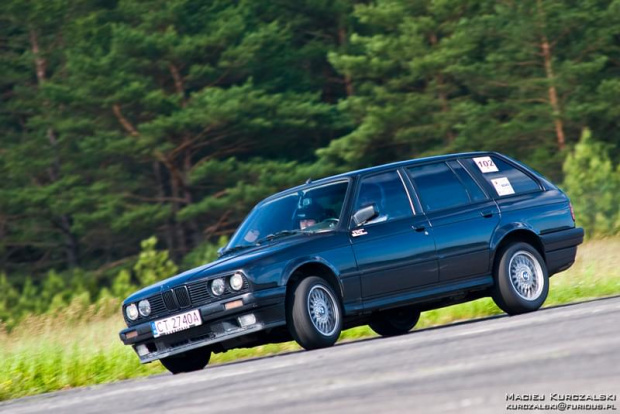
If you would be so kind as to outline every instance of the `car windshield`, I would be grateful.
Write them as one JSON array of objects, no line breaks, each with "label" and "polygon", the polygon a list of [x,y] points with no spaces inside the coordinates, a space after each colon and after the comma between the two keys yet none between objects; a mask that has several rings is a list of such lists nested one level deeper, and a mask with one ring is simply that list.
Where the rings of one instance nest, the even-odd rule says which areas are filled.
[{"label": "car windshield", "polygon": [[348,180],[319,186],[288,194],[255,207],[235,233],[225,250],[227,252],[248,246],[260,244],[278,237],[304,232],[315,232],[332,230],[336,225],[340,216],[348,186]]}]

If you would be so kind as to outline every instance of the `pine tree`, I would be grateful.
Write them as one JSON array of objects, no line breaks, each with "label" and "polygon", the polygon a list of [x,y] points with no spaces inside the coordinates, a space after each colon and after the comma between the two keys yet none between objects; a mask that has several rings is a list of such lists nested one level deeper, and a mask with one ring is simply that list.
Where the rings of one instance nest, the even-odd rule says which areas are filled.
[{"label": "pine tree", "polygon": [[590,130],[585,129],[579,142],[568,156],[564,164],[565,181],[563,187],[571,198],[578,225],[583,226],[588,236],[612,235],[620,233],[620,166],[614,167],[610,159],[607,145],[593,140]]},{"label": "pine tree", "polygon": [[484,5],[473,5],[458,0],[441,2],[390,0],[382,0],[374,4],[356,6],[354,15],[360,20],[360,29],[351,36],[351,53],[332,53],[329,58],[340,72],[351,78],[357,93],[342,103],[342,107],[358,125],[351,134],[331,142],[329,147],[319,152],[324,158],[338,160],[354,166],[363,166],[439,152],[448,152],[455,146],[462,109],[466,106],[467,96],[459,79],[454,73],[454,68],[464,64],[475,51],[477,45],[463,35],[462,26],[467,23],[467,16],[477,14]]}]

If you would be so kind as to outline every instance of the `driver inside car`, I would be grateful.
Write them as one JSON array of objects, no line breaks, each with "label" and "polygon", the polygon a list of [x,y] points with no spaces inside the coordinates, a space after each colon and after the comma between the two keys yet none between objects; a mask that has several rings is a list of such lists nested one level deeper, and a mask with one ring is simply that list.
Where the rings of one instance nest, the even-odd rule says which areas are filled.
[{"label": "driver inside car", "polygon": [[325,219],[325,212],[322,207],[316,204],[312,203],[302,207],[297,210],[296,217],[299,222],[299,228],[302,230],[315,225],[319,223]]}]

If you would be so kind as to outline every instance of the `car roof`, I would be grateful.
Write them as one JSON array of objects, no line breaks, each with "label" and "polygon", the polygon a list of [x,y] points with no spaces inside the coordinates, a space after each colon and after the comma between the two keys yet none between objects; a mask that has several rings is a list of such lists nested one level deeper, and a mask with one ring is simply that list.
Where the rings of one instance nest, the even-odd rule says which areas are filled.
[{"label": "car roof", "polygon": [[504,156],[496,152],[484,151],[477,151],[475,152],[469,152],[440,155],[400,161],[376,166],[369,167],[319,179],[315,181],[310,179],[305,183],[296,187],[292,187],[272,195],[263,200],[258,204],[261,204],[291,193],[313,187],[317,185],[326,184],[336,181],[350,178],[371,173],[376,173],[388,170],[430,162],[446,161],[452,159],[476,156],[495,155]]}]

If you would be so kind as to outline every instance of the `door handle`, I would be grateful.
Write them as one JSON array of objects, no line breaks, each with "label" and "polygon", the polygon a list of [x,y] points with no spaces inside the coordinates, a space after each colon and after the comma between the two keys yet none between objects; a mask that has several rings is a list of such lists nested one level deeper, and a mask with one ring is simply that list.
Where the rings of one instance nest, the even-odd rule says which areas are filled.
[{"label": "door handle", "polygon": [[493,211],[490,210],[480,211],[481,216],[485,218],[489,218],[493,216]]},{"label": "door handle", "polygon": [[417,232],[423,232],[427,229],[426,228],[424,225],[420,225],[416,226],[417,225],[413,225],[412,228],[414,230]]}]

